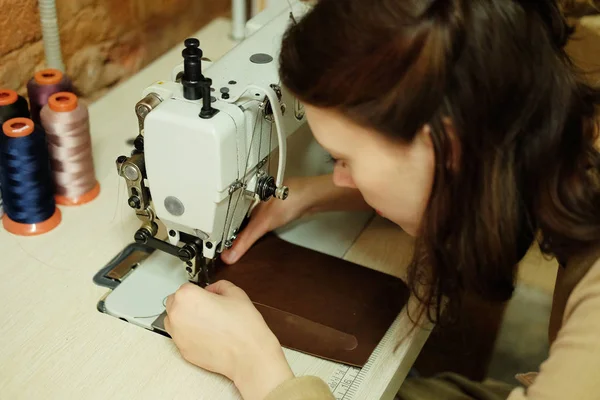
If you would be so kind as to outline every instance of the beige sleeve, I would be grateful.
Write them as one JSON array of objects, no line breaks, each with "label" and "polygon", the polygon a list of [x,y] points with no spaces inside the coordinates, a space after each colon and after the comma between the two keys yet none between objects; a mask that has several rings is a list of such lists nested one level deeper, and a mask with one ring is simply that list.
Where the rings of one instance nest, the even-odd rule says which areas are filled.
[{"label": "beige sleeve", "polygon": [[328,386],[319,378],[311,376],[303,376],[305,377],[294,378],[283,383],[267,396],[266,400],[335,400]]},{"label": "beige sleeve", "polygon": [[555,341],[551,347],[549,358],[540,366],[540,372],[533,383],[526,391],[521,388],[514,390],[507,400],[564,400],[568,399],[589,400],[600,398],[600,260],[590,270],[572,292],[567,302],[562,326]]}]

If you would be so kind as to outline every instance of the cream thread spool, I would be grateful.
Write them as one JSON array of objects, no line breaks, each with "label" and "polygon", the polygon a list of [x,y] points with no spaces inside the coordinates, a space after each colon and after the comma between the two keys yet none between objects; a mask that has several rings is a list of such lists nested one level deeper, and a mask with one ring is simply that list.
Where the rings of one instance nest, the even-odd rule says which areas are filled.
[{"label": "cream thread spool", "polygon": [[71,206],[85,204],[95,199],[100,191],[100,186],[96,179],[92,151],[88,110],[78,99],[75,94],[68,92],[59,92],[52,95],[48,100],[48,104],[43,107],[40,115],[42,123],[46,131],[50,160],[55,186],[55,198],[57,204]]}]

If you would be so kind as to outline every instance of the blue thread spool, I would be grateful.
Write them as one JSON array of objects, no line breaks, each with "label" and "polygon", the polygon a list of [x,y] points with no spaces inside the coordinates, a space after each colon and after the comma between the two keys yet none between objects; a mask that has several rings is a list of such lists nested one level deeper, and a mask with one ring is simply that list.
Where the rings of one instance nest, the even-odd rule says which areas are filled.
[{"label": "blue thread spool", "polygon": [[[15,91],[6,89],[0,89],[0,130],[3,123],[12,118],[21,117],[29,118],[30,115],[27,102],[24,98],[18,95]],[[1,194],[1,186],[0,188],[0,219],[3,215],[3,202]]]},{"label": "blue thread spool", "polygon": [[13,118],[3,123],[3,133],[0,137],[0,182],[3,192],[5,214],[2,219],[4,228],[15,235],[28,236],[43,234],[57,227],[61,221],[61,214],[55,203],[48,151],[44,131],[40,126],[36,126],[30,118]]}]

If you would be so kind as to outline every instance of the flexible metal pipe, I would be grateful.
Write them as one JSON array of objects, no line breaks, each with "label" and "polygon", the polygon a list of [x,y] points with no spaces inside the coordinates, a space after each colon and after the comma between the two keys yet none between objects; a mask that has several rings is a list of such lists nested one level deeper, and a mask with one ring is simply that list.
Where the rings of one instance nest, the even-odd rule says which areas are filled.
[{"label": "flexible metal pipe", "polygon": [[39,0],[40,19],[42,31],[45,53],[47,67],[57,69],[64,72],[65,68],[63,62],[57,17],[55,0]]}]

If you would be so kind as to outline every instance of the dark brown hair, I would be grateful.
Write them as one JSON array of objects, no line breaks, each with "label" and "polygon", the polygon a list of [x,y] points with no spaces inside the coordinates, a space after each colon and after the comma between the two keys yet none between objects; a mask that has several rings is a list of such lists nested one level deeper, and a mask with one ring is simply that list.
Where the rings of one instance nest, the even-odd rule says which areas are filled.
[{"label": "dark brown hair", "polygon": [[[592,176],[598,172],[600,157],[594,146],[596,131],[595,108],[600,102],[600,92],[583,81],[563,49],[571,34],[555,0],[320,0],[311,12],[285,33],[280,60],[282,83],[302,101],[317,107],[333,109],[355,122],[409,143],[422,126],[430,123],[436,158],[435,182],[417,241],[414,258],[409,270],[409,285],[427,307],[430,320],[439,321],[443,298],[454,304],[464,289],[470,289],[487,299],[505,301],[512,295],[516,266],[538,236],[544,252],[563,260],[600,240],[600,189]],[[453,126],[451,147],[447,121]],[[457,159],[456,169],[448,166]]]}]

